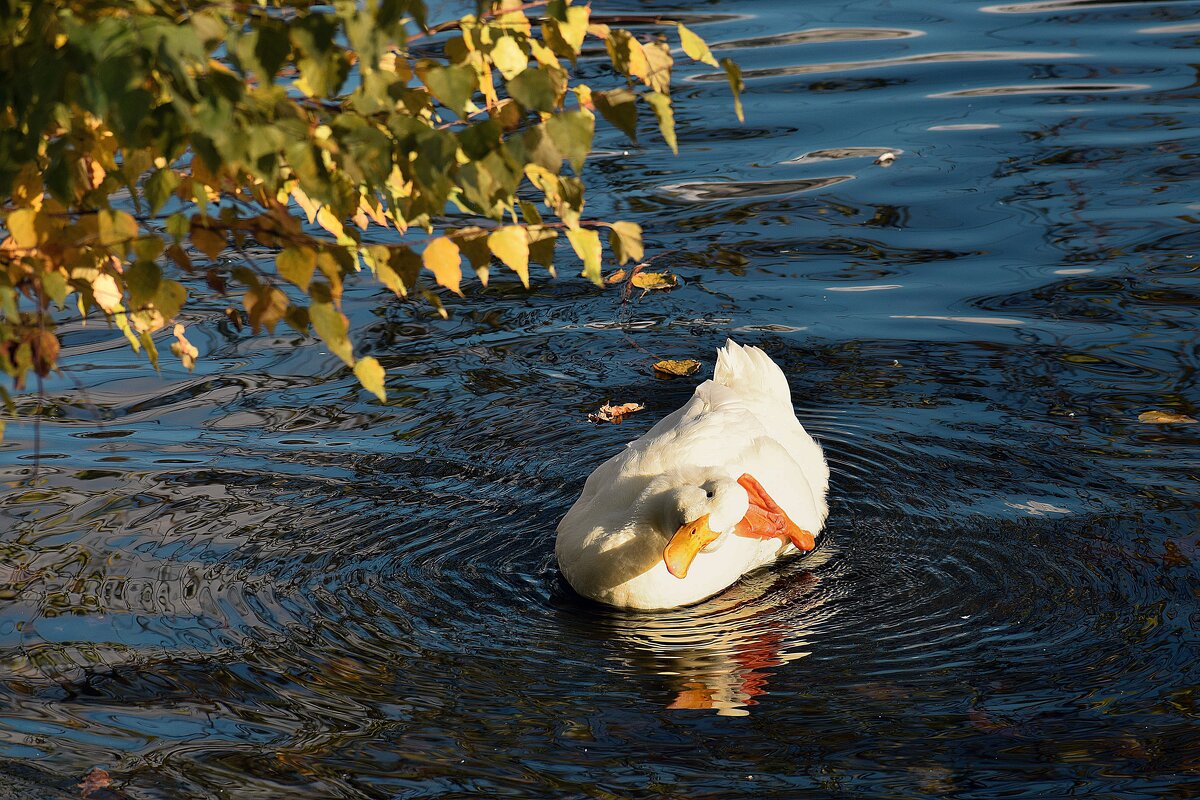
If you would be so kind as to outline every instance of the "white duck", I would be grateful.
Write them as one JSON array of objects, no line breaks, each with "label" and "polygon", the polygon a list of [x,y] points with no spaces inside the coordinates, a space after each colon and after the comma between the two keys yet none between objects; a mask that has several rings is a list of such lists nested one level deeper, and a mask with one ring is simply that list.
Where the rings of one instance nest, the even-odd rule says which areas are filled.
[{"label": "white duck", "polygon": [[829,470],[821,449],[795,417],[785,375],[762,350],[728,341],[718,352],[713,379],[699,385],[690,401],[596,469],[587,479],[582,494],[557,527],[556,556],[565,579],[581,595],[612,606],[658,610],[697,602],[725,589],[745,573],[790,552],[811,549],[828,513],[826,498]]}]

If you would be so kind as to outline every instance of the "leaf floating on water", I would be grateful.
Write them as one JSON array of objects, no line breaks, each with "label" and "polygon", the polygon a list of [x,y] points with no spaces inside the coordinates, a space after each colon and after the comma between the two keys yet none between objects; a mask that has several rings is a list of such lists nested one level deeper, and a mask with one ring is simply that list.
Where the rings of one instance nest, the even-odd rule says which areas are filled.
[{"label": "leaf floating on water", "polygon": [[199,352],[197,348],[185,337],[185,325],[177,323],[172,331],[176,341],[170,344],[170,351],[179,358],[184,367],[190,371],[194,369]]},{"label": "leaf floating on water", "polygon": [[675,288],[678,284],[676,276],[670,273],[637,272],[630,281],[634,286],[643,290],[643,296],[651,291],[668,290]]},{"label": "leaf floating on water", "polygon": [[1138,420],[1140,423],[1151,424],[1188,424],[1197,423],[1196,419],[1186,415],[1178,414],[1156,410],[1139,413]]},{"label": "leaf floating on water", "polygon": [[661,376],[668,377],[685,377],[694,374],[700,369],[701,365],[700,361],[690,360],[663,360],[658,362],[653,365],[653,370]]},{"label": "leaf floating on water", "polygon": [[99,790],[110,786],[112,782],[108,772],[99,767],[94,767],[78,786],[81,790],[81,798],[87,798],[92,794]]},{"label": "leaf floating on water", "polygon": [[622,269],[619,269],[608,274],[604,279],[605,285],[612,285],[623,281],[627,275],[626,270]]},{"label": "leaf floating on water", "polygon": [[614,405],[607,403],[595,413],[590,413],[588,416],[589,421],[597,423],[608,422],[618,424],[622,422],[625,415],[635,413],[644,409],[644,405],[639,403],[626,403],[618,405]]}]

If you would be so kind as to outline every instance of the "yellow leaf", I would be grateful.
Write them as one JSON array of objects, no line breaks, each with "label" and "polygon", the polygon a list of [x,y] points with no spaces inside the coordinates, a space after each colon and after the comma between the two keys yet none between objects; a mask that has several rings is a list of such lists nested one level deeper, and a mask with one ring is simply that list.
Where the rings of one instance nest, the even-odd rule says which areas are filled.
[{"label": "yellow leaf", "polygon": [[114,278],[106,273],[100,273],[92,282],[91,286],[94,299],[100,308],[107,313],[113,313],[121,307],[122,294]]},{"label": "yellow leaf", "polygon": [[735,110],[738,120],[744,123],[744,113],[741,98],[741,93],[745,87],[740,68],[732,59],[724,58],[720,63],[726,73],[727,78],[734,98]]},{"label": "yellow leaf", "polygon": [[640,262],[644,255],[641,226],[632,222],[612,222],[609,238],[610,246],[620,265],[629,260]]},{"label": "yellow leaf", "polygon": [[38,236],[35,223],[36,217],[36,212],[28,208],[22,208],[10,213],[3,223],[8,228],[17,247],[25,249],[35,248],[38,244]]},{"label": "yellow leaf", "polygon": [[581,274],[598,286],[602,286],[603,282],[601,274],[601,243],[598,233],[593,230],[579,228],[567,231],[567,237],[576,253],[584,261],[584,267]]},{"label": "yellow leaf", "polygon": [[97,213],[98,236],[100,244],[106,247],[119,246],[128,247],[136,237],[138,229],[136,221],[132,216],[125,212],[113,210],[102,210]]},{"label": "yellow leaf", "polygon": [[529,288],[529,243],[528,236],[524,228],[520,226],[509,226],[497,230],[488,236],[488,246],[492,253],[517,274],[525,287]]},{"label": "yellow leaf", "polygon": [[335,236],[339,244],[346,246],[354,246],[358,243],[345,232],[344,227],[341,222],[327,207],[321,206],[317,212],[316,216],[316,220],[319,225],[327,231]]},{"label": "yellow leaf", "polygon": [[684,52],[694,60],[715,67],[720,67],[705,41],[681,23],[678,23],[678,30]]},{"label": "yellow leaf", "polygon": [[677,285],[677,279],[675,275],[668,273],[638,272],[631,280],[632,285],[643,290],[643,295],[651,291],[674,289]]},{"label": "yellow leaf", "polygon": [[650,92],[645,95],[646,101],[650,104],[656,115],[663,138],[675,154],[678,154],[678,150],[673,112],[669,96],[658,92]]},{"label": "yellow leaf", "polygon": [[338,357],[349,366],[353,366],[352,347],[348,337],[349,320],[329,302],[313,302],[309,308],[310,320],[314,329],[318,335],[326,344],[332,353]]},{"label": "yellow leaf", "polygon": [[506,80],[510,80],[525,70],[529,62],[529,58],[521,48],[516,39],[510,36],[502,36],[495,43],[490,53],[491,58],[496,67]]},{"label": "yellow leaf", "polygon": [[627,274],[625,269],[619,269],[609,274],[604,278],[605,285],[612,285],[623,281]]},{"label": "yellow leaf", "polygon": [[303,291],[307,291],[315,269],[317,260],[317,254],[312,248],[305,246],[284,248],[276,257],[276,267],[279,275],[295,285]]},{"label": "yellow leaf", "polygon": [[668,44],[661,42],[652,42],[644,45],[643,49],[648,65],[648,69],[644,81],[651,89],[665,94],[669,92],[673,61]]},{"label": "yellow leaf", "polygon": [[1143,412],[1138,416],[1138,422],[1149,424],[1186,424],[1197,423],[1196,419],[1186,415],[1154,410]]},{"label": "yellow leaf", "polygon": [[606,39],[606,47],[613,65],[622,74],[630,75],[646,81],[650,70],[649,63],[642,44],[627,31],[623,30],[614,30]]},{"label": "yellow leaf", "polygon": [[292,195],[298,204],[305,213],[310,224],[314,222],[319,208],[317,204],[311,200],[303,190],[297,185],[292,191]]},{"label": "yellow leaf", "polygon": [[360,383],[365,389],[373,394],[382,402],[386,402],[386,392],[384,382],[387,374],[376,358],[368,356],[360,359],[355,363],[353,370]]},{"label": "yellow leaf", "polygon": [[461,253],[459,247],[452,241],[445,237],[438,237],[429,242],[422,254],[422,260],[425,267],[434,273],[436,282],[461,296]]},{"label": "yellow leaf", "polygon": [[655,372],[663,376],[678,376],[680,377],[692,375],[700,369],[701,363],[695,360],[663,360],[654,364],[653,368]]}]

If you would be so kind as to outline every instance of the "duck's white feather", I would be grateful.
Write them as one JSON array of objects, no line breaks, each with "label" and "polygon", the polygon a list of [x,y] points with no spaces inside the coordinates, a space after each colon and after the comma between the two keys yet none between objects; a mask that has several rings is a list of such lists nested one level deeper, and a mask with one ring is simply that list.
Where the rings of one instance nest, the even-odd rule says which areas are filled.
[{"label": "duck's white feather", "polygon": [[[620,607],[661,608],[696,602],[730,585],[742,574],[795,548],[785,540],[746,538],[729,533],[696,556],[684,580],[669,574],[662,552],[673,531],[662,529],[660,499],[674,487],[698,485],[715,478],[736,480],[745,473],[753,475],[796,524],[815,535],[827,517],[826,495],[829,472],[820,448],[794,417],[785,375],[763,351],[728,341],[718,353],[714,379],[700,384],[689,402],[654,425],[649,431],[591,473],[578,500],[559,524],[555,551],[564,576],[577,591],[592,599]],[[713,515],[728,530],[746,513],[745,491],[739,509],[729,503]]]}]

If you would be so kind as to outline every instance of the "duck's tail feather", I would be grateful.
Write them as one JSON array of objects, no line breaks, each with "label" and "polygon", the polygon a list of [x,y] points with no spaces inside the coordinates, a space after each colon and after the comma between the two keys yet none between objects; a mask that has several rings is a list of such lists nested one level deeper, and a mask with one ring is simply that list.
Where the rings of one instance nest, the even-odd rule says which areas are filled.
[{"label": "duck's tail feather", "polygon": [[791,394],[786,378],[781,370],[763,350],[753,346],[741,346],[728,338],[723,348],[718,349],[713,381],[731,389],[745,397],[763,397],[782,404],[791,410]]}]

